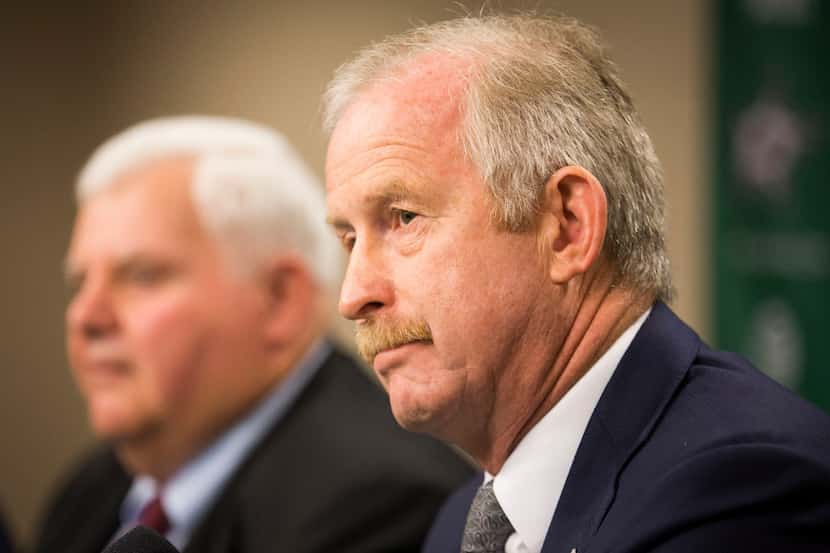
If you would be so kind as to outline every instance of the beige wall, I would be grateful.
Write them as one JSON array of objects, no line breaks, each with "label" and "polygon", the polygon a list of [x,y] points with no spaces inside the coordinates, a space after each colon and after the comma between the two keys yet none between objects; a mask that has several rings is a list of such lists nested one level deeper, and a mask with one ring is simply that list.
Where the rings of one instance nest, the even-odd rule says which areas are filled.
[{"label": "beige wall", "polygon": [[[0,31],[0,54],[5,74],[0,93],[4,130],[0,135],[4,196],[1,239],[4,256],[1,320],[3,375],[0,387],[0,435],[4,445],[0,463],[0,501],[18,534],[29,537],[36,511],[61,470],[90,441],[81,406],[67,372],[62,341],[62,314],[66,299],[60,269],[73,214],[71,186],[75,172],[96,143],[136,120],[167,114],[196,112],[235,115],[263,121],[284,131],[321,175],[325,141],[318,129],[318,97],[331,71],[359,46],[417,22],[445,18],[459,12],[458,3],[407,0],[349,1],[305,0],[301,2],[102,2],[94,9],[62,8],[45,16],[25,7],[5,13]],[[565,0],[543,4],[582,18],[603,29],[644,117],[665,167],[671,227],[669,246],[679,290],[678,311],[695,326],[705,330],[708,316],[707,209],[704,196],[708,174],[705,154],[708,21],[703,2],[646,0]],[[527,7],[541,3],[500,1],[491,5]]]}]

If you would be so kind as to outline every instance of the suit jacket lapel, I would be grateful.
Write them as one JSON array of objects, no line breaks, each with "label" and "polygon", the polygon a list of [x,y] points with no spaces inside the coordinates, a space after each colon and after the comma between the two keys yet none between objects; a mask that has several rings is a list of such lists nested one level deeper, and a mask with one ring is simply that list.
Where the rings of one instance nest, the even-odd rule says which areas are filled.
[{"label": "suit jacket lapel", "polygon": [[212,515],[207,525],[204,521],[198,524],[194,533],[181,553],[230,553],[234,552],[232,536],[234,515],[231,509],[225,508],[217,512],[223,516],[218,516]]},{"label": "suit jacket lapel", "polygon": [[598,529],[614,499],[617,479],[628,460],[647,438],[683,378],[700,345],[699,338],[663,304],[658,301],[622,359],[596,407],[580,444],[543,546],[543,553],[569,553],[574,547],[578,550]]},{"label": "suit jacket lapel", "polygon": [[[290,440],[284,440],[285,429],[293,425],[303,412],[308,410],[325,387],[324,381],[328,378],[331,371],[337,370],[337,364],[343,362],[338,352],[332,352],[317,370],[315,374],[296,398],[291,407],[276,421],[272,421],[268,430],[235,470],[219,493],[215,504],[210,507],[204,517],[196,526],[187,544],[182,553],[232,553],[239,550],[241,540],[238,525],[244,521],[245,517],[240,515],[245,509],[244,487],[251,484],[250,472],[255,465],[267,457],[269,469],[273,472],[273,478],[267,482],[268,486],[278,489],[280,476],[287,471],[281,464],[286,461],[282,456],[276,455],[272,451],[282,451],[289,452],[293,449]],[[301,498],[291,498],[286,500],[286,506],[290,505],[291,501],[303,500]],[[274,512],[267,514],[276,518],[286,514]]]},{"label": "suit jacket lapel", "polygon": [[[98,456],[94,462],[94,473],[91,477],[96,479],[88,495],[97,499],[92,501],[76,503],[66,512],[61,514],[63,527],[57,537],[63,542],[60,548],[67,553],[87,553],[100,551],[108,544],[120,527],[120,513],[121,505],[131,485],[131,479],[124,471],[112,451],[106,450]],[[82,504],[86,509],[79,509]]]},{"label": "suit jacket lapel", "polygon": [[479,473],[464,486],[455,492],[447,501],[435,519],[435,523],[430,530],[424,542],[422,553],[459,553],[467,517],[474,497],[483,480],[483,475]]},{"label": "suit jacket lapel", "polygon": [[77,528],[75,541],[71,547],[66,549],[67,553],[101,551],[115,535],[120,526],[119,512],[125,493],[115,494],[97,504],[96,511],[88,513],[87,521],[98,521],[93,524],[87,524]]}]

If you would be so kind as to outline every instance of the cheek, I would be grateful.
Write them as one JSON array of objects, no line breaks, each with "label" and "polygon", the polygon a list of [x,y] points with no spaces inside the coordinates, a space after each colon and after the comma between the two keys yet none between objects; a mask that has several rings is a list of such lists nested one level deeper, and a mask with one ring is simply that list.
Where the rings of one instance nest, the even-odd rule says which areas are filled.
[{"label": "cheek", "polygon": [[164,397],[177,397],[186,395],[188,384],[196,373],[207,342],[207,334],[198,305],[187,298],[172,295],[135,308],[126,320],[125,333],[132,358],[137,370],[137,377],[147,388]]},{"label": "cheek", "polygon": [[458,247],[439,264],[432,265],[441,268],[432,279],[424,279],[419,292],[423,313],[432,328],[437,345],[442,346],[448,356],[466,357],[453,362],[477,365],[486,364],[509,352],[512,343],[520,339],[534,308],[534,298],[542,283],[535,247],[522,241],[516,244],[509,240],[504,244],[475,244],[469,247]]}]

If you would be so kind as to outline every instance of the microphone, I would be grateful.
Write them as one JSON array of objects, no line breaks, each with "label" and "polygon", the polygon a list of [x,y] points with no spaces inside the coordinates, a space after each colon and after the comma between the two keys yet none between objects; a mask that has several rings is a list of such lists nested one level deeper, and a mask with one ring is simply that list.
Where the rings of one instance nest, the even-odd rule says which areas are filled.
[{"label": "microphone", "polygon": [[179,553],[177,549],[168,541],[155,531],[147,527],[139,525],[134,528],[113,542],[104,549],[102,553]]}]

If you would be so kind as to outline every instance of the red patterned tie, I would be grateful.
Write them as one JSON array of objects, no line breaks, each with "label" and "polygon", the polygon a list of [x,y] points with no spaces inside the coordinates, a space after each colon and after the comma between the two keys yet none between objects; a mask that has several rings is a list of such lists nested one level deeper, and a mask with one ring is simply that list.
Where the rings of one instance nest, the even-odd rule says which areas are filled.
[{"label": "red patterned tie", "polygon": [[170,529],[170,524],[162,505],[160,496],[156,495],[153,499],[146,504],[139,515],[138,524],[148,527],[163,535]]}]

